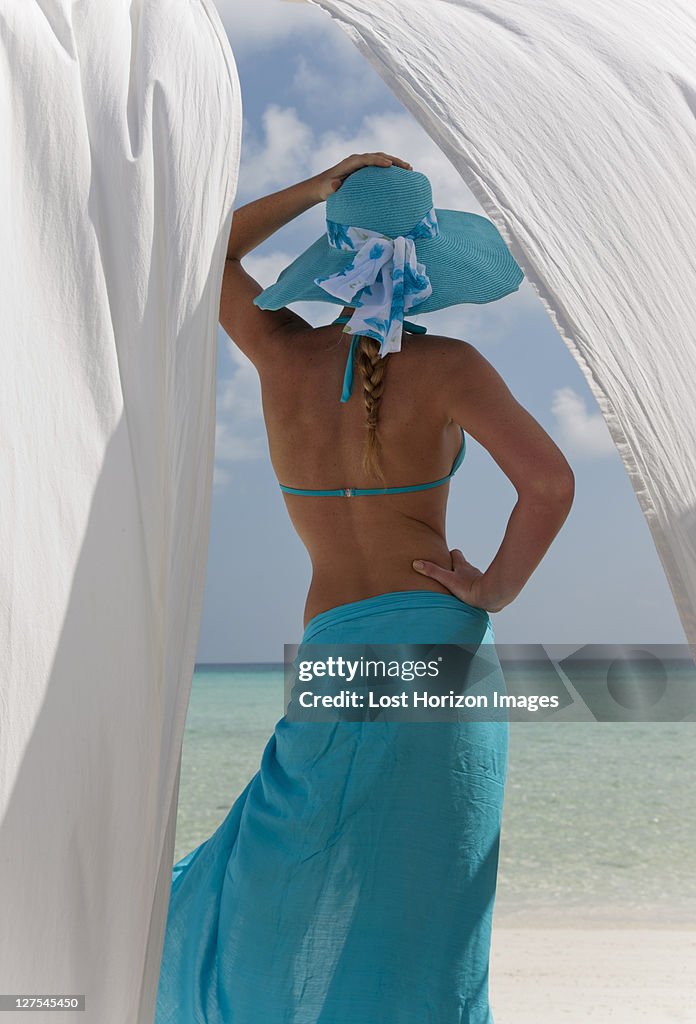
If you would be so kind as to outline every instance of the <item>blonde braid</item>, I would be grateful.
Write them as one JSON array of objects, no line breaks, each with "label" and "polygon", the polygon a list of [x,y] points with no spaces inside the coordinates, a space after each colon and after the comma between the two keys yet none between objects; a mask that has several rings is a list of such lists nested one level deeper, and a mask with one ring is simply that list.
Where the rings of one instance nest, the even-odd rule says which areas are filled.
[{"label": "blonde braid", "polygon": [[363,469],[382,480],[384,476],[379,461],[381,446],[377,431],[379,408],[384,388],[384,380],[388,355],[383,358],[379,356],[380,346],[375,339],[362,335],[356,350],[356,359],[362,380],[367,418],[366,423],[367,437],[363,450]]}]

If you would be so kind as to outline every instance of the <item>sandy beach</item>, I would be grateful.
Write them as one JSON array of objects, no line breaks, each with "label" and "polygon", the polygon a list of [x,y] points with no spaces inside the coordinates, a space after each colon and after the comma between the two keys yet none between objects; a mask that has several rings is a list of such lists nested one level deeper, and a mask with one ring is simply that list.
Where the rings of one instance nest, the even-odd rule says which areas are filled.
[{"label": "sandy beach", "polygon": [[599,927],[580,922],[564,927],[548,922],[530,928],[503,922],[494,926],[490,970],[490,1000],[496,1024],[644,1024],[696,1024],[696,929],[692,925]]}]

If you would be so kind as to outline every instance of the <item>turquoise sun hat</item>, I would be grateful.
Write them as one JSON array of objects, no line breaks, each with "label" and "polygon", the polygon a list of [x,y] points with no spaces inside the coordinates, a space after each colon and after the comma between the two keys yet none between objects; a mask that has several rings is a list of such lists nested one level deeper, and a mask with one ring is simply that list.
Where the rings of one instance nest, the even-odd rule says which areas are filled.
[{"label": "turquoise sun hat", "polygon": [[473,213],[433,208],[430,180],[423,174],[393,165],[387,168],[368,166],[352,173],[326,201],[326,232],[279,274],[277,282],[264,290],[252,301],[262,309],[277,309],[296,301],[319,301],[355,307],[347,321],[344,332],[352,335],[340,401],[350,400],[355,353],[360,336],[373,337],[379,344],[379,358],[400,350],[403,330],[425,332],[425,327],[403,319],[406,312],[426,313],[459,303],[490,303],[518,289],[524,275],[492,221]]},{"label": "turquoise sun hat", "polygon": [[393,165],[385,168],[369,165],[349,175],[338,190],[326,199],[326,231],[281,272],[277,280],[252,301],[262,309],[277,309],[297,301],[318,301],[357,307],[344,331],[375,337],[380,343],[382,356],[398,348],[404,312],[424,313],[463,303],[489,303],[518,289],[524,276],[495,225],[485,217],[473,213],[433,207],[431,183],[425,174]]}]

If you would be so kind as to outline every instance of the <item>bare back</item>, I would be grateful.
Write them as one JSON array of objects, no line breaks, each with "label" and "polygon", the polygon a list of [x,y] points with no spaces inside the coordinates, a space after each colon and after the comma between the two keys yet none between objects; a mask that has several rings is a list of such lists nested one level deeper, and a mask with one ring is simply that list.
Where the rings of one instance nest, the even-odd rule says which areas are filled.
[{"label": "bare back", "polygon": [[[264,411],[272,462],[279,481],[289,487],[331,489],[346,487],[400,486],[427,482],[448,475],[461,443],[461,431],[447,411],[443,386],[448,370],[448,353],[456,341],[431,335],[403,334],[402,351],[387,357],[384,392],[380,403],[379,424],[384,482],[365,473],[361,463],[366,414],[359,373],[355,372],[352,397],[345,404],[338,401],[350,340],[338,324],[279,336],[276,358],[260,370]],[[391,591],[418,589],[449,593],[443,585],[414,571],[411,564],[415,556],[450,565],[445,523],[449,484],[405,494],[344,497],[284,495],[291,520],[308,551],[314,569],[305,609],[305,623],[314,615],[333,606]]]},{"label": "bare back", "polygon": [[[448,476],[460,446],[461,428],[487,451],[518,494],[500,547],[484,574],[469,563],[462,569],[463,554],[455,549],[456,566],[444,533],[449,484],[408,493],[346,497],[285,494],[290,517],[310,556],[314,570],[305,608],[305,621],[328,608],[401,589],[454,593],[446,584],[458,583],[456,594],[472,594],[477,577],[483,580],[476,592],[490,610],[499,610],[515,598],[539,563],[568,514],[574,496],[574,476],[562,452],[533,416],[518,402],[498,372],[472,343],[431,334],[403,334],[401,351],[386,357],[384,387],[379,409],[378,432],[382,447],[383,482],[370,477],[361,466],[368,419],[358,369],[349,402],[340,403],[344,370],[351,342],[339,323],[315,329],[289,308],[261,309],[254,302],[263,289],[243,268],[239,257],[287,220],[288,202],[296,214],[306,207],[307,195],[296,197],[291,189],[275,195],[261,228],[256,222],[260,200],[235,212],[220,295],[220,323],[259,372],[272,464],[283,486],[312,489],[420,485]],[[413,559],[422,560],[422,573],[413,569]]]}]

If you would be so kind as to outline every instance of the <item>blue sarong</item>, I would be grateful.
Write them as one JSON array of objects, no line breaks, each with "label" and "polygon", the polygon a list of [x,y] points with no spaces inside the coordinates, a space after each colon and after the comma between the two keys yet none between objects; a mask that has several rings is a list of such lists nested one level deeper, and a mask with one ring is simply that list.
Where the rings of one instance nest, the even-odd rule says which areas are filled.
[{"label": "blue sarong", "polygon": [[[493,1024],[488,997],[488,964],[508,747],[508,721],[423,722],[363,721],[304,722],[284,717],[279,720],[265,748],[259,768],[213,835],[175,865],[160,976],[155,1024]],[[346,644],[446,644],[493,645],[489,614],[452,596],[426,591],[403,591],[344,604],[313,617],[305,629],[301,645]],[[503,693],[505,688],[494,646],[485,646],[487,662],[496,664],[494,686]]]}]

